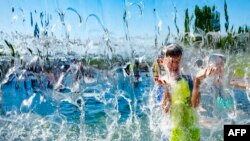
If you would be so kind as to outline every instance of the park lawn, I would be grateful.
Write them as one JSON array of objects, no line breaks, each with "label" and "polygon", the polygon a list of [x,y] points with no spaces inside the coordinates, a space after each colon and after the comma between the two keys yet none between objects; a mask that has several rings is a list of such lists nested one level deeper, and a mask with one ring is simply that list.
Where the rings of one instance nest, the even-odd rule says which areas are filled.
[{"label": "park lawn", "polygon": [[250,55],[248,54],[242,54],[238,55],[232,56],[229,62],[229,64],[234,73],[233,74],[234,77],[243,77],[245,76],[250,78]]}]

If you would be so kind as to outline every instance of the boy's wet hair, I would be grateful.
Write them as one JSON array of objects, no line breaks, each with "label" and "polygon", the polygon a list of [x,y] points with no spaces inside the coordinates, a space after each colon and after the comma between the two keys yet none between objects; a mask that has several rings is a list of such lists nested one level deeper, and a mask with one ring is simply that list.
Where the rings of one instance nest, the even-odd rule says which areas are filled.
[{"label": "boy's wet hair", "polygon": [[226,61],[226,57],[224,55],[220,54],[211,54],[209,57],[208,62],[211,63],[219,63],[217,62],[222,61],[224,64]]},{"label": "boy's wet hair", "polygon": [[164,46],[161,52],[162,57],[165,56],[163,57],[167,56],[174,57],[182,56],[183,50],[181,46],[177,44],[166,44],[168,45]]}]

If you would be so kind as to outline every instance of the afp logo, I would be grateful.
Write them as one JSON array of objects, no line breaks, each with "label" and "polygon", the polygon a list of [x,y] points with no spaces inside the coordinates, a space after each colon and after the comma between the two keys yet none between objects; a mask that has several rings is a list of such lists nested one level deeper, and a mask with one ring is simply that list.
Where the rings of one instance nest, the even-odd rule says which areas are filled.
[{"label": "afp logo", "polygon": [[240,139],[240,141],[249,141],[250,135],[250,125],[224,125],[224,141],[231,141],[233,138],[233,140]]}]

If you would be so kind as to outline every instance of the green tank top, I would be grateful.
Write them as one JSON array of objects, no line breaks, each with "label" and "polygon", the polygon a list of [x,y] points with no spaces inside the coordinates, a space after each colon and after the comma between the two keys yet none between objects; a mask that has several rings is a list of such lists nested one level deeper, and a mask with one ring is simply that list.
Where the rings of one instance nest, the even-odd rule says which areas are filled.
[{"label": "green tank top", "polygon": [[172,92],[171,96],[172,104],[176,104],[180,103],[189,105],[190,106],[191,91],[187,80],[183,78],[182,79],[178,81],[174,88],[173,87],[171,94]]},{"label": "green tank top", "polygon": [[196,113],[193,108],[192,108],[190,103],[191,97],[191,92],[188,81],[186,79],[182,78],[183,79],[179,80],[172,90],[171,93],[171,98],[172,102],[171,107],[171,117],[172,129],[170,139],[170,141],[198,141],[200,137],[200,131],[198,127],[197,129],[197,118]]}]

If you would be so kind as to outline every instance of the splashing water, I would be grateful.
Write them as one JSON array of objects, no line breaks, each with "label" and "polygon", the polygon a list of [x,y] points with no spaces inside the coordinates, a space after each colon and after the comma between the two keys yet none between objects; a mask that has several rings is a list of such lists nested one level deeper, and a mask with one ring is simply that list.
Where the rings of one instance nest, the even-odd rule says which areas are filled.
[{"label": "splashing water", "polygon": [[[145,17],[146,5],[144,1],[135,1],[124,0],[121,15],[121,23],[125,33],[125,37],[118,37],[106,26],[104,18],[97,12],[82,11],[77,7],[72,6],[60,7],[45,11],[33,10],[29,11],[20,6],[15,6],[10,10],[14,16],[11,20],[15,22],[22,16],[22,24],[27,28],[27,22],[31,29],[30,35],[18,31],[11,34],[0,31],[0,78],[1,82],[0,101],[0,140],[123,140],[161,140],[165,133],[169,133],[171,129],[170,115],[163,112],[161,108],[161,103],[157,101],[158,86],[154,82],[151,70],[161,44],[173,40],[181,42],[181,33],[177,23],[177,7],[172,1],[174,17],[173,23],[178,32],[178,36],[171,35],[168,25],[168,35],[161,41],[164,29],[164,23],[157,7],[151,11],[156,21],[151,23],[154,30],[154,36],[133,37],[131,26],[133,24],[131,16]],[[250,91],[248,86],[246,91],[227,86],[227,77],[234,73],[232,69],[243,61],[239,59],[245,54],[234,55],[225,52],[227,60],[222,88],[218,88],[212,84],[213,78],[207,78],[201,88],[201,101],[200,106],[197,110],[201,132],[201,140],[223,140],[223,124],[249,124]],[[206,33],[198,29],[198,31],[191,36],[202,39],[198,41],[190,40],[188,45],[183,45],[184,53],[181,71],[194,76],[200,70],[208,66],[207,58],[215,52],[219,51],[212,49],[203,49],[202,46],[208,46],[209,37],[213,35],[212,42],[214,46],[219,40],[219,33],[215,32]],[[86,35],[75,38],[70,38],[74,32],[94,34],[90,28],[93,23],[97,23],[98,34],[92,38]],[[243,80],[244,84],[248,84],[249,64],[244,63]],[[140,64],[138,80],[135,76],[134,65],[137,60]],[[126,74],[125,64],[130,64],[131,75]],[[215,96],[219,95],[229,101],[224,103]],[[214,106],[216,102],[222,103],[219,108]],[[24,16],[30,14],[30,22]],[[74,18],[66,14],[73,14]],[[76,22],[79,26],[73,26]],[[244,36],[241,40],[247,40]]]}]

